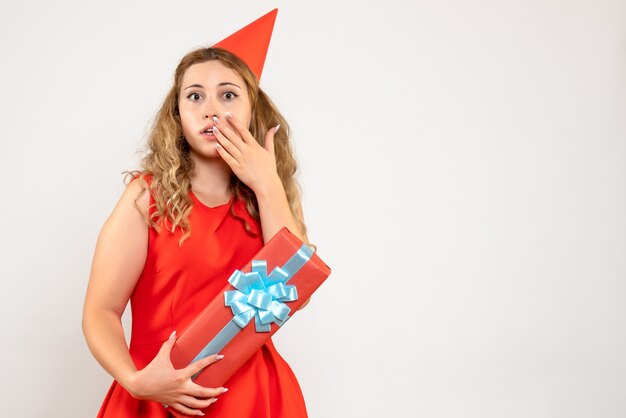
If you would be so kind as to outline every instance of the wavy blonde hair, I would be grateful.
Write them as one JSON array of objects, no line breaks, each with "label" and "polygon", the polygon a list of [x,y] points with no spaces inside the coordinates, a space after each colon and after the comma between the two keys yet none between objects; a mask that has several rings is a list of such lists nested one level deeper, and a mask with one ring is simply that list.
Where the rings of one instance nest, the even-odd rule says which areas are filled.
[{"label": "wavy blonde hair", "polygon": [[[141,162],[142,170],[124,171],[126,185],[137,175],[143,188],[134,203],[139,209],[138,200],[147,189],[153,196],[155,202],[149,208],[156,208],[147,218],[148,225],[160,233],[159,221],[163,220],[167,230],[173,233],[179,227],[183,233],[178,247],[191,235],[191,226],[188,219],[193,205],[189,192],[191,188],[190,176],[195,164],[189,155],[190,147],[183,135],[178,101],[182,80],[186,70],[192,65],[213,60],[218,60],[227,67],[237,72],[246,84],[252,109],[250,133],[264,147],[265,135],[268,129],[280,123],[281,129],[274,135],[274,143],[277,171],[284,187],[291,211],[302,233],[306,234],[307,229],[303,219],[297,209],[301,204],[301,189],[295,177],[298,167],[289,138],[291,129],[272,101],[260,87],[257,78],[247,65],[235,55],[221,48],[199,48],[185,55],[177,66],[174,76],[174,82],[157,115],[150,130],[147,144],[148,152]],[[233,173],[230,180],[229,189],[237,199],[243,200],[250,215],[260,223],[258,204],[254,192]],[[232,203],[228,212],[243,223],[246,231],[253,233],[247,221],[236,214]],[[151,183],[146,182],[146,176],[151,176]],[[306,242],[316,251],[316,245]]]}]

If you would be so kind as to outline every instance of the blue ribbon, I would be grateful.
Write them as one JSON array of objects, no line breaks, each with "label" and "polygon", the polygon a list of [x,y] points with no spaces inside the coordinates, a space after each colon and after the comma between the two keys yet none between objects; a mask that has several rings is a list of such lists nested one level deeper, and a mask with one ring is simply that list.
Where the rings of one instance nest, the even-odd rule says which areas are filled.
[{"label": "blue ribbon", "polygon": [[287,314],[292,310],[283,303],[298,300],[297,286],[285,284],[307,263],[314,251],[304,243],[282,267],[275,267],[271,273],[267,276],[267,260],[251,260],[251,272],[245,273],[240,270],[235,270],[227,281],[238,290],[224,291],[225,305],[230,307],[233,313],[233,318],[200,352],[191,362],[192,363],[220,351],[255,317],[255,332],[270,332],[272,322],[281,326],[291,317]]}]

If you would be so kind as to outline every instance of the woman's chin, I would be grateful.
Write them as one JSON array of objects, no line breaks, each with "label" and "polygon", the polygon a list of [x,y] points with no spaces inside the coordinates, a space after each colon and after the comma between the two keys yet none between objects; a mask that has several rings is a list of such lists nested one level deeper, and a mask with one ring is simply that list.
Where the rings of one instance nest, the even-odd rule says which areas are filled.
[{"label": "woman's chin", "polygon": [[203,147],[199,150],[191,148],[190,153],[192,158],[196,158],[202,160],[207,160],[211,161],[217,159],[224,161],[215,147],[215,143],[211,143],[208,147]]}]

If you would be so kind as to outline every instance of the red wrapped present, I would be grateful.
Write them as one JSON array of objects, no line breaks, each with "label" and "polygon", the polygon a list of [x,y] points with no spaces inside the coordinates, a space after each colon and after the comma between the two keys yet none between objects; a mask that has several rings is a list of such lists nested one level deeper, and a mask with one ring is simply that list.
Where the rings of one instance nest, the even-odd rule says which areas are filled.
[{"label": "red wrapped present", "polygon": [[[330,274],[331,270],[309,247],[284,227],[275,234],[242,269],[233,272],[222,292],[212,300],[202,312],[181,332],[172,350],[171,361],[175,368],[183,368],[196,361],[213,354],[220,353],[224,355],[223,359],[210,365],[194,376],[194,382],[206,387],[220,387],[282,326],[319,287]],[[183,417],[184,415],[171,410],[174,415]]]}]

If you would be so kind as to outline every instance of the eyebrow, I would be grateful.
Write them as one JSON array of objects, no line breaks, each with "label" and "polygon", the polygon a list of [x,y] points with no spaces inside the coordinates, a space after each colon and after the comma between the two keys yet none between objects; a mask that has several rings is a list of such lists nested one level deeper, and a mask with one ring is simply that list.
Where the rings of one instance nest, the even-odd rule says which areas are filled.
[{"label": "eyebrow", "polygon": [[[227,85],[231,85],[241,89],[241,87],[233,83],[229,82],[221,82],[223,83],[219,83],[218,86],[219,87]],[[193,84],[185,88],[185,90],[191,88],[197,87],[200,88],[205,88],[200,84]]]}]

